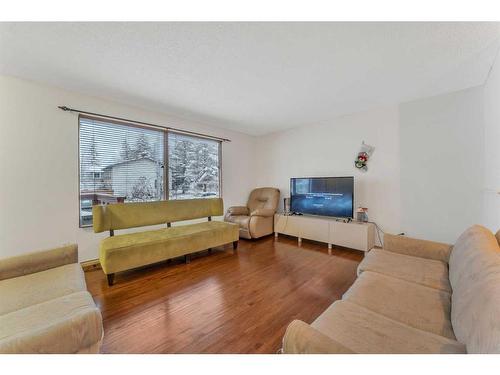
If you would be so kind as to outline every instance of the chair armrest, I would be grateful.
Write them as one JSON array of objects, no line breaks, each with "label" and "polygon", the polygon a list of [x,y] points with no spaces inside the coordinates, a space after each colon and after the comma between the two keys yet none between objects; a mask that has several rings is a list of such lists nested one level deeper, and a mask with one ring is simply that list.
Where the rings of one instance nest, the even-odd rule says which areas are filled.
[{"label": "chair armrest", "polygon": [[447,263],[453,246],[449,244],[417,239],[398,235],[384,234],[384,250],[406,255],[442,261]]},{"label": "chair armrest", "polygon": [[275,210],[273,209],[259,209],[252,211],[250,214],[250,216],[256,216],[269,217],[274,216],[275,212]]},{"label": "chair armrest", "polygon": [[23,255],[7,258],[0,260],[0,280],[12,278],[34,273],[39,272],[64,265],[78,262],[78,248],[76,244],[69,245],[57,248],[29,253]]},{"label": "chair armrest", "polygon": [[248,215],[249,213],[249,209],[245,206],[232,206],[234,207],[230,207],[227,211],[228,214],[235,216]]},{"label": "chair armrest", "polygon": [[294,320],[287,327],[283,340],[283,354],[328,354],[326,353],[347,354],[354,353],[353,351],[315,329],[305,322],[298,320]]}]

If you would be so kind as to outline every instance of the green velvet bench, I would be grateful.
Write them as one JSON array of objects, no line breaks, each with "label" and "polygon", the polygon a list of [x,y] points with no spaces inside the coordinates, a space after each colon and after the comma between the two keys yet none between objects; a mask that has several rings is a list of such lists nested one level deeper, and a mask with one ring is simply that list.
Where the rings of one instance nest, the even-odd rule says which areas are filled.
[{"label": "green velvet bench", "polygon": [[[220,221],[211,221],[212,216],[223,216],[223,202],[221,198],[205,199],[173,200],[165,201],[130,203],[122,203],[93,206],[93,227],[95,233],[109,231],[110,237],[103,239],[100,245],[100,264],[107,277],[109,286],[113,285],[115,273],[132,269],[178,257],[184,256],[187,264],[190,260],[190,254],[196,252],[231,243],[236,252],[239,236],[239,229],[238,225]],[[116,230],[148,226],[166,224],[165,228],[118,235],[113,235]],[[170,226],[175,222],[198,219],[208,218],[207,222],[195,223],[176,226]]]}]

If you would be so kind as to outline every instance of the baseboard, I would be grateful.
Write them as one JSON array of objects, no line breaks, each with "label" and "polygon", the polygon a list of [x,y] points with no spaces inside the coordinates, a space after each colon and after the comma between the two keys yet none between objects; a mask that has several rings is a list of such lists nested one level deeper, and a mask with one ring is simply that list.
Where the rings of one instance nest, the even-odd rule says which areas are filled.
[{"label": "baseboard", "polygon": [[94,260],[90,260],[83,262],[81,262],[81,265],[84,272],[91,271],[99,269],[101,269],[101,267],[100,263],[98,259],[92,259]]}]

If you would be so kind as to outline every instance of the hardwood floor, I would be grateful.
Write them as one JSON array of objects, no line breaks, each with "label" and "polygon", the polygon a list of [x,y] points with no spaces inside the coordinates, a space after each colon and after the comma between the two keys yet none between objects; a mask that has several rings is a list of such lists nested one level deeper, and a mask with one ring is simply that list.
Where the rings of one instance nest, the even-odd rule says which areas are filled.
[{"label": "hardwood floor", "polygon": [[352,250],[334,248],[332,256],[327,255],[327,245],[304,241],[298,248],[296,239],[282,236],[277,241],[271,236],[255,241],[240,240],[238,252],[233,255],[232,246],[213,250],[211,255],[206,251],[192,256],[191,264],[184,264],[182,260],[175,260],[137,270],[117,274],[114,286],[108,288],[105,274],[100,270],[86,272],[87,285],[103,315],[105,332],[102,352],[107,353],[276,353],[281,346],[281,340],[287,326],[292,319],[300,319],[310,323],[347,290],[356,278],[356,268],[362,257],[362,253]]}]

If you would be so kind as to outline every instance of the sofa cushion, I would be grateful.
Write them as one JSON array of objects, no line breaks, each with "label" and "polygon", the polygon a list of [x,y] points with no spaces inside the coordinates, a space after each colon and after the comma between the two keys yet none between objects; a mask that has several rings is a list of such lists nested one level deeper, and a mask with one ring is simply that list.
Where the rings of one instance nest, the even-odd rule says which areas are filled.
[{"label": "sofa cushion", "polygon": [[217,221],[206,222],[179,226],[157,230],[133,233],[108,237],[101,242],[100,249],[100,263],[105,273],[109,274],[142,266],[191,253],[233,242],[238,240],[238,225]]},{"label": "sofa cushion", "polygon": [[280,190],[276,188],[270,187],[265,187],[252,190],[248,199],[247,206],[251,212],[260,209],[270,209],[275,211],[279,203],[280,194]]},{"label": "sofa cushion", "polygon": [[101,315],[88,292],[82,291],[57,298],[34,305],[0,316],[0,353],[75,353],[93,346],[102,339],[103,332]]},{"label": "sofa cushion", "polygon": [[457,241],[450,256],[449,267],[449,273],[450,283],[454,293],[468,290],[474,282],[481,280],[484,275],[498,270],[498,257],[500,250],[498,243],[492,232],[481,226],[475,225],[464,232]]},{"label": "sofa cushion", "polygon": [[379,273],[416,283],[433,288],[451,292],[451,288],[448,278],[448,267],[444,262],[428,259],[405,255],[379,249],[372,249],[365,257],[358,267],[358,275],[365,271],[370,271]]},{"label": "sofa cushion", "polygon": [[46,250],[37,251],[13,257],[5,258],[0,260],[0,280],[23,276],[29,274],[39,272],[69,264],[78,262],[78,249],[76,244],[72,244],[68,245],[64,245],[60,247]]},{"label": "sofa cushion", "polygon": [[345,294],[343,299],[362,306],[387,317],[413,327],[455,340],[450,318],[451,306],[451,293],[380,274],[367,271],[362,273],[351,287]]},{"label": "sofa cushion", "polygon": [[492,232],[483,227],[476,225],[465,231],[457,241],[450,257],[450,281],[453,288],[451,318],[455,334],[458,340],[466,344],[468,352],[475,353],[500,353],[500,291],[500,250],[497,240]]},{"label": "sofa cushion", "polygon": [[49,269],[44,271],[4,280],[0,280],[0,294],[1,298],[0,309],[0,315],[4,314],[59,297],[73,293],[86,290],[86,286],[84,274],[80,264],[73,263],[63,266]]},{"label": "sofa cushion", "polygon": [[308,324],[299,320],[293,320],[288,326],[284,335],[282,348],[284,354],[349,354],[354,352],[312,327]]},{"label": "sofa cushion", "polygon": [[311,324],[314,328],[338,342],[347,348],[357,353],[465,353],[464,345],[454,340],[428,332],[414,328],[374,312],[362,306],[343,300],[334,303]]},{"label": "sofa cushion", "polygon": [[384,240],[383,244],[384,250],[405,255],[441,261],[447,263],[453,246],[449,244],[438,242],[407,237],[403,235],[394,235],[386,233],[384,235]]},{"label": "sofa cushion", "polygon": [[457,339],[466,344],[468,353],[500,353],[500,271],[496,274],[491,274],[485,277],[482,281],[478,283],[466,293],[462,293],[460,298],[455,298],[455,293],[452,297],[452,322]]}]

